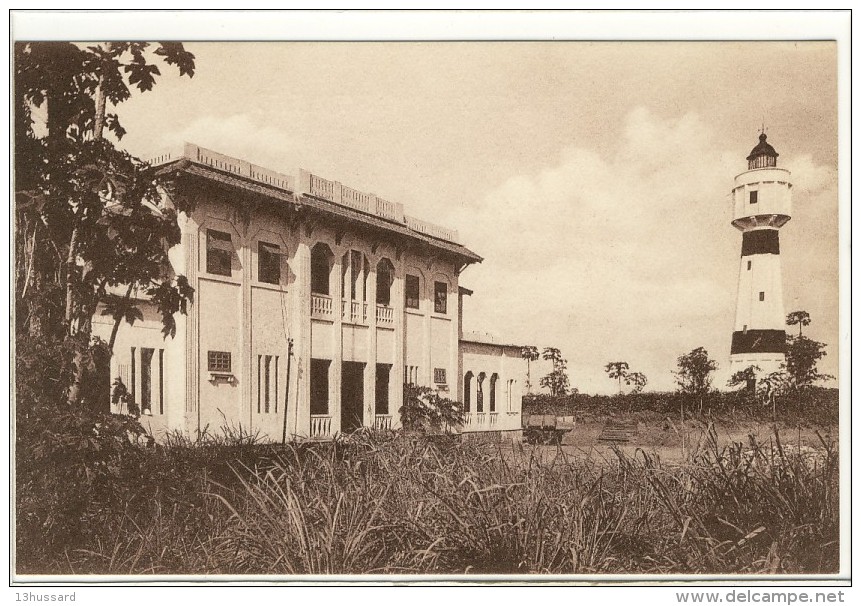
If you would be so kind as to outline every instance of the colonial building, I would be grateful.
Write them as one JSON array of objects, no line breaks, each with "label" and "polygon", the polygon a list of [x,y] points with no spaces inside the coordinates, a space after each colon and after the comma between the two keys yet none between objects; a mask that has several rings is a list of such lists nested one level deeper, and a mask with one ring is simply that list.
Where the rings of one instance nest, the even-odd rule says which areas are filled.
[{"label": "colonial building", "polygon": [[[159,316],[143,300],[144,320],[119,329],[110,372],[128,387],[142,411],[141,421],[156,436],[173,429],[193,435],[240,429],[266,439],[299,438],[323,439],[362,427],[398,429],[404,382],[430,386],[443,396],[463,402],[469,412],[463,431],[520,430],[520,383],[525,366],[517,347],[462,334],[461,297],[471,292],[459,286],[459,275],[468,265],[483,260],[458,242],[458,232],[405,215],[402,205],[301,170],[288,176],[187,143],[180,153],[163,154],[151,162],[166,184],[160,205],[192,208],[178,215],[183,239],[169,254],[173,272],[185,275],[196,291],[187,315],[177,315],[176,336],[163,339]],[[112,327],[107,323],[94,326],[94,334],[106,337]]]}]

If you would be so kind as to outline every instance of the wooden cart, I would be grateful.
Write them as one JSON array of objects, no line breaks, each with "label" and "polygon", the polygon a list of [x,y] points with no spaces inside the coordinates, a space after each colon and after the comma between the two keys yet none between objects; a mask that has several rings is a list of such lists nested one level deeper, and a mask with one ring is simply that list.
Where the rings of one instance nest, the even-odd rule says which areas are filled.
[{"label": "wooden cart", "polygon": [[563,438],[566,433],[574,429],[576,422],[574,416],[566,416],[523,414],[522,419],[523,434],[527,443],[532,444],[561,444]]}]

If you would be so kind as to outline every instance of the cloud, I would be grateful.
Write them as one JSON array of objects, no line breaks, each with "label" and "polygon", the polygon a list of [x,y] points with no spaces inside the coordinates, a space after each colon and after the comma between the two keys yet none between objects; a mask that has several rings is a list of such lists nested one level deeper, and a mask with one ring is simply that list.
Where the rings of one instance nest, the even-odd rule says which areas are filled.
[{"label": "cloud", "polygon": [[[503,332],[509,340],[558,346],[568,358],[576,384],[584,391],[613,391],[601,368],[610,359],[623,359],[649,376],[651,389],[672,389],[676,357],[703,344],[726,369],[735,303],[740,235],[730,225],[730,192],[733,177],[744,169],[744,153],[719,150],[713,129],[694,113],[663,120],[644,107],[627,114],[622,136],[603,154],[576,144],[566,147],[555,161],[530,174],[514,175],[487,193],[477,205],[456,208],[444,221],[460,227],[462,238],[483,255],[487,261],[466,271],[461,281],[476,292],[465,313],[465,327]],[[797,199],[802,192],[802,204],[833,205],[834,172],[815,163],[809,155],[792,159]]]}]

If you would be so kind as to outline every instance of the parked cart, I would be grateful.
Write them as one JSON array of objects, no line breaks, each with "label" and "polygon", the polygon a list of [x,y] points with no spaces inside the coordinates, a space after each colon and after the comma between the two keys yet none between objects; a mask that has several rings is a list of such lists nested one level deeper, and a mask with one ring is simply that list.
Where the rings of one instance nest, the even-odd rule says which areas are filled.
[{"label": "parked cart", "polygon": [[529,414],[524,414],[522,417],[522,424],[524,436],[527,443],[532,444],[561,444],[563,436],[574,429],[576,422],[574,416],[564,416]]}]

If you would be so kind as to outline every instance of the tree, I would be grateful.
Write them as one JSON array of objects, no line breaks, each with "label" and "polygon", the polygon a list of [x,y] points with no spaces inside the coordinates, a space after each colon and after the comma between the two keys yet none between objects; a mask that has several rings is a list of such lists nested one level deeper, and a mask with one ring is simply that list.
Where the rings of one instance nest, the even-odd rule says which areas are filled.
[{"label": "tree", "polygon": [[830,375],[819,373],[817,367],[818,361],[826,355],[825,349],[826,344],[801,336],[787,337],[787,346],[785,368],[790,387],[795,390],[801,390],[811,386],[816,382],[834,378]]},{"label": "tree", "polygon": [[531,380],[530,363],[539,359],[540,355],[537,347],[529,345],[521,348],[521,357],[527,360],[527,379],[526,381],[527,393],[531,393]]},{"label": "tree", "polygon": [[802,337],[802,327],[810,325],[811,319],[809,313],[800,309],[799,311],[794,311],[787,315],[786,320],[786,324],[790,326],[798,325],[799,331],[798,337]]},{"label": "tree", "polygon": [[745,389],[751,392],[755,390],[758,372],[759,374],[761,370],[758,366],[752,365],[740,371],[736,371],[728,381],[728,387],[735,387],[741,385],[745,385]]},{"label": "tree", "polygon": [[[131,97],[132,89],[150,91],[160,73],[154,59],[178,67],[181,75],[194,76],[194,56],[177,43],[127,42],[88,46],[66,43],[16,43],[14,68],[16,235],[16,308],[28,312],[16,315],[16,332],[37,338],[72,339],[77,345],[74,378],[68,392],[68,403],[80,403],[87,374],[93,368],[94,346],[111,350],[120,322],[133,322],[142,316],[134,303],[144,293],[161,314],[166,336],[175,334],[174,313],[185,312],[193,292],[184,277],[170,274],[166,250],[180,241],[176,211],[189,209],[155,208],[159,193],[146,164],[117,147],[103,136],[105,126],[118,141],[126,134],[116,114],[106,112],[108,103],[115,106]],[[110,341],[96,344],[90,338],[92,317],[101,306],[115,322]],[[38,107],[45,123],[34,121],[33,112]]]},{"label": "tree", "polygon": [[627,362],[618,361],[616,362],[609,362],[605,367],[605,371],[610,379],[614,379],[618,381],[619,394],[622,394],[622,380],[627,378],[629,366]]},{"label": "tree", "polygon": [[677,359],[678,371],[674,373],[676,377],[676,381],[683,393],[702,396],[710,390],[711,384],[711,373],[717,369],[717,363],[708,357],[708,353],[703,347],[699,347],[686,354],[681,356]]},{"label": "tree", "polygon": [[561,396],[567,394],[569,387],[569,379],[567,373],[567,362],[562,356],[561,352],[558,348],[546,347],[542,353],[542,359],[551,361],[552,365],[551,373],[540,379],[540,386],[549,389],[552,396]]},{"label": "tree", "polygon": [[626,385],[633,385],[634,387],[632,393],[640,393],[644,389],[647,384],[647,377],[643,373],[639,372],[631,372],[625,377],[625,381]]},{"label": "tree", "polygon": [[404,384],[404,393],[403,404],[399,409],[402,425],[405,430],[426,433],[437,433],[460,429],[465,421],[465,414],[461,403],[439,396],[435,391],[428,387],[411,384]]}]

